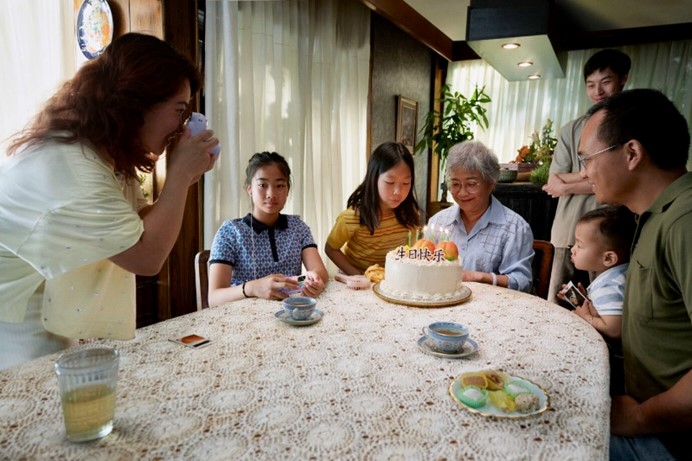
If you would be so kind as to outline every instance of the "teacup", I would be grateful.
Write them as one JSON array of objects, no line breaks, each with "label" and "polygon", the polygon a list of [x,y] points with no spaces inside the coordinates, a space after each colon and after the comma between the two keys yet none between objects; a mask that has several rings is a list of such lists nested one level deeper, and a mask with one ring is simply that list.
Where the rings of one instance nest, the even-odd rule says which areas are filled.
[{"label": "teacup", "polygon": [[290,297],[283,300],[283,306],[286,311],[290,313],[291,318],[295,320],[305,320],[311,317],[316,307],[316,299],[309,297]]},{"label": "teacup", "polygon": [[452,353],[460,352],[469,336],[469,332],[467,327],[461,324],[452,322],[435,322],[422,329],[423,333],[432,343],[433,347],[443,352]]}]

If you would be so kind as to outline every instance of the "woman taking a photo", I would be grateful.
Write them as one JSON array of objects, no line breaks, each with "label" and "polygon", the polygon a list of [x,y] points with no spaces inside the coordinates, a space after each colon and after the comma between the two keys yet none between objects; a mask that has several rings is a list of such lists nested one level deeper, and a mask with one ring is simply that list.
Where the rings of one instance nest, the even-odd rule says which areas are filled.
[{"label": "woman taking a photo", "polygon": [[[179,234],[188,188],[213,166],[214,158],[208,151],[219,143],[208,130],[192,138],[183,125],[191,97],[200,89],[201,77],[195,65],[164,42],[152,36],[130,33],[115,39],[99,58],[85,64],[49,101],[27,128],[14,137],[0,171],[0,369],[66,348],[75,339],[101,338],[132,339],[135,331],[135,274],[154,275],[160,270]],[[137,178],[137,171],[151,172],[162,152],[167,151],[167,178],[157,202],[146,207]]]}]

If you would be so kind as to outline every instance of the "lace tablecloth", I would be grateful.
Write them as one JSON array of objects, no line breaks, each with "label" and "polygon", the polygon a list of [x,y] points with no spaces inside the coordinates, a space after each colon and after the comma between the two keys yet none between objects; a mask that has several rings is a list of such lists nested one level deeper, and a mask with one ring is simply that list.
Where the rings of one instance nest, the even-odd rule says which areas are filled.
[{"label": "lace tablecloth", "polygon": [[[177,459],[210,461],[236,459],[308,459],[383,460],[387,459],[508,460],[594,460],[607,458],[610,406],[607,348],[597,332],[574,314],[539,298],[496,287],[471,283],[472,299],[462,305],[440,308],[417,308],[391,304],[376,297],[372,290],[354,291],[332,281],[317,303],[325,315],[319,323],[299,328],[280,322],[273,316],[281,307],[281,302],[251,299],[169,320],[137,331],[136,339],[128,342],[103,341],[120,348],[122,353],[113,433],[97,441],[77,445],[66,442],[52,355],[0,373],[0,459]],[[449,384],[462,372],[492,368],[531,380],[545,390],[550,399],[550,408],[542,414],[522,419],[501,419],[474,414],[456,406],[448,394]],[[480,351],[458,361],[423,354],[417,344],[423,326],[437,320],[450,320],[467,324]],[[210,346],[192,350],[167,340],[194,332],[212,339]]]}]

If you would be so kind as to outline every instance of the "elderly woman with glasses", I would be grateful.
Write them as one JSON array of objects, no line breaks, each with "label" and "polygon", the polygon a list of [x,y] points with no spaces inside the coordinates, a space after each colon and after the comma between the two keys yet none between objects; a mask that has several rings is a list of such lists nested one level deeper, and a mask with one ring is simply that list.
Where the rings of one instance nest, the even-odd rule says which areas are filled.
[{"label": "elderly woman with glasses", "polygon": [[499,202],[492,194],[498,179],[500,168],[496,157],[482,142],[470,141],[455,145],[449,151],[446,168],[446,183],[456,204],[430,217],[428,225],[440,230],[450,232],[450,239],[457,245],[463,264],[463,280],[491,284],[526,292],[530,290],[532,281],[533,235],[529,225],[522,217]]}]

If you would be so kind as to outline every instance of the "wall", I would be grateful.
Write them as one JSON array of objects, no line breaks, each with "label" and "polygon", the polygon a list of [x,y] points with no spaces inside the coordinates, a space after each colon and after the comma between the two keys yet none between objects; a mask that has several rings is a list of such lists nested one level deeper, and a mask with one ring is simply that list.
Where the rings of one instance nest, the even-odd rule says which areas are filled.
[{"label": "wall", "polygon": [[[374,12],[371,18],[371,60],[372,66],[371,79],[370,135],[372,150],[383,142],[395,140],[396,117],[396,96],[401,95],[418,102],[418,131],[422,125],[425,114],[430,110],[433,57],[429,49]],[[419,205],[424,209],[427,201],[428,152],[415,155],[416,181],[415,187]]]}]

